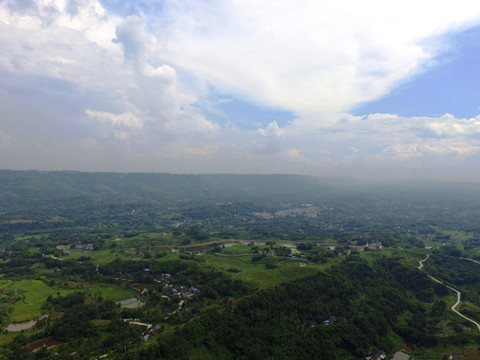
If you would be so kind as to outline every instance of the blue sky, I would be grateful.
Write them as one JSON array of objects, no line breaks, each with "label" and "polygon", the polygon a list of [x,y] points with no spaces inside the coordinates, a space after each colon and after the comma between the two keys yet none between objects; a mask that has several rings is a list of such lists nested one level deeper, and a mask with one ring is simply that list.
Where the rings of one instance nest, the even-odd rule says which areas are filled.
[{"label": "blue sky", "polygon": [[433,178],[478,181],[480,172],[480,4],[467,0],[459,0],[455,3],[407,0],[397,3],[374,0],[326,2],[307,0],[269,2],[221,0],[146,1],[86,0],[0,0],[0,168],[20,169],[194,173],[296,173],[322,176],[343,175],[366,178]]},{"label": "blue sky", "polygon": [[460,118],[471,118],[480,114],[480,26],[447,36],[448,46],[436,59],[437,64],[410,78],[382,98],[359,106],[351,112],[358,115],[372,112],[393,113],[403,116],[440,116],[446,113],[450,113]]},{"label": "blue sky", "polygon": [[296,118],[295,114],[289,111],[266,107],[263,107],[250,101],[231,96],[227,94],[219,94],[215,92],[215,89],[211,89],[209,93],[210,97],[199,101],[193,105],[198,107],[205,116],[221,124],[233,123],[238,127],[245,130],[255,130],[261,127],[266,127],[270,122],[275,122],[280,126],[286,126]]}]

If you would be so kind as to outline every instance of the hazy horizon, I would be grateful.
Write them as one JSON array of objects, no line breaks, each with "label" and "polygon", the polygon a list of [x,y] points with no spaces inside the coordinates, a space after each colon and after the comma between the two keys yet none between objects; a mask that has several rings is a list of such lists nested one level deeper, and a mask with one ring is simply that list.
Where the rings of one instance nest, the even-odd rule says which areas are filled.
[{"label": "hazy horizon", "polygon": [[4,171],[11,172],[61,173],[98,174],[136,175],[159,175],[211,176],[285,176],[312,177],[320,180],[341,182],[334,185],[347,185],[363,186],[384,185],[409,185],[414,184],[421,185],[426,183],[451,184],[467,184],[480,185],[480,180],[464,180],[421,177],[403,177],[405,178],[379,177],[374,178],[358,176],[332,174],[334,175],[314,175],[295,173],[249,173],[205,172],[192,173],[186,172],[139,171],[97,171],[61,169],[57,170],[23,169],[14,169],[0,168],[0,172]]},{"label": "hazy horizon", "polygon": [[423,179],[478,182],[480,177],[480,99],[480,4],[464,0],[453,3],[407,1],[389,4],[372,0],[360,3],[347,0],[333,4],[307,0],[259,3],[252,1],[185,1],[161,0],[147,1],[87,0],[82,2],[61,0],[0,0],[0,168],[16,170],[58,170],[114,172],[272,174],[276,173],[334,177],[345,176],[364,180]]}]

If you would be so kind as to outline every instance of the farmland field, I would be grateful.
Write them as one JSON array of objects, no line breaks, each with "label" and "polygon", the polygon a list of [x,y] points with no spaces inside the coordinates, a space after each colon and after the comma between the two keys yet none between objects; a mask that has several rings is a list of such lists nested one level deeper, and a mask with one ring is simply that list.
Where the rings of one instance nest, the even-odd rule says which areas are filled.
[{"label": "farmland field", "polygon": [[65,295],[74,291],[73,289],[67,289],[56,287],[47,286],[42,280],[21,280],[19,281],[4,281],[0,282],[0,288],[6,288],[13,291],[16,294],[20,294],[20,299],[11,304],[12,310],[13,310],[10,315],[11,322],[23,322],[40,316],[44,313],[41,308],[48,296],[53,296],[59,293]]}]

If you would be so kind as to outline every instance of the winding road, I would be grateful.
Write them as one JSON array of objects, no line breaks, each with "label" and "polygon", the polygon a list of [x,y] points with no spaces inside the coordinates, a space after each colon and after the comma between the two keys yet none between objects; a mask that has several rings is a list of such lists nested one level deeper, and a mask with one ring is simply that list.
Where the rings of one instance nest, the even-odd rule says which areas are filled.
[{"label": "winding road", "polygon": [[[431,279],[436,282],[444,285],[448,288],[453,291],[457,294],[457,300],[454,305],[451,306],[451,310],[461,317],[476,325],[479,331],[480,331],[480,324],[477,322],[460,313],[456,308],[460,303],[461,301],[461,292],[448,285],[445,284],[441,281],[427,274],[427,276]],[[422,271],[424,264],[425,261],[428,260],[429,256],[428,254],[427,257],[419,262],[419,267],[417,268],[421,271]],[[477,263],[480,264],[480,263],[474,260],[469,259],[465,258],[461,258],[463,259],[472,261]]]},{"label": "winding road", "polygon": [[473,259],[468,258],[460,257],[460,259],[467,260],[475,263],[480,264],[480,262]]}]

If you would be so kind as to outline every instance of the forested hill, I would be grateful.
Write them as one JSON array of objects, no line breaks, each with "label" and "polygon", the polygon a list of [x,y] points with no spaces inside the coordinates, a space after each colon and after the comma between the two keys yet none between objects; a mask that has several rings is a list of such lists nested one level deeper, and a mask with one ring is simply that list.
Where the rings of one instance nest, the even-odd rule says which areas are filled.
[{"label": "forested hill", "polygon": [[187,174],[149,173],[117,173],[62,171],[24,171],[0,170],[0,202],[10,199],[47,200],[57,200],[78,197],[113,200],[158,201],[198,201],[247,200],[269,198],[311,198],[315,199],[352,196],[370,198],[388,198],[400,196],[428,201],[435,198],[448,199],[459,199],[463,201],[480,199],[480,184],[431,181],[401,182],[397,181],[364,183],[348,177],[319,177],[299,175],[271,174],[265,175],[253,174],[249,175],[233,174],[201,174],[197,175]]},{"label": "forested hill", "polygon": [[18,200],[27,197],[31,200],[58,199],[66,199],[74,197],[82,197],[99,199],[176,201],[181,200],[214,200],[218,201],[227,200],[261,198],[276,196],[303,196],[315,194],[325,196],[334,192],[334,188],[331,184],[335,179],[327,180],[309,176],[285,175],[235,175],[221,174],[195,175],[152,173],[97,173],[62,171],[49,172],[31,171],[20,171],[0,170],[0,200],[17,198]]}]

